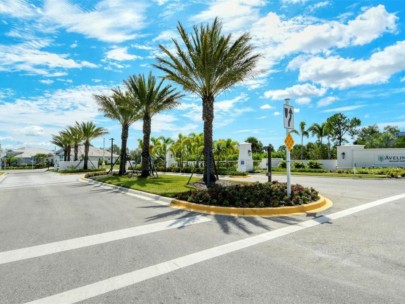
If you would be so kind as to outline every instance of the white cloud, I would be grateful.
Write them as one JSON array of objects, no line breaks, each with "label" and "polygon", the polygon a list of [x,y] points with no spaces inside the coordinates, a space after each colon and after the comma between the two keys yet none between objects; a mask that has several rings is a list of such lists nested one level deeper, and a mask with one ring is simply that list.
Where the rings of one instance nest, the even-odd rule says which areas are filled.
[{"label": "white cloud", "polygon": [[64,28],[68,31],[82,34],[88,37],[108,42],[121,42],[134,39],[137,35],[137,32],[144,27],[147,6],[143,3],[139,1],[109,0],[103,0],[97,3],[93,9],[85,10],[79,7],[79,5],[72,4],[66,0],[45,0],[42,16],[47,20],[50,20],[56,24]]},{"label": "white cloud", "polygon": [[309,5],[309,10],[312,12],[320,8],[322,8],[330,5],[330,2],[328,1],[320,1],[322,2],[318,2],[310,6]]},{"label": "white cloud", "polygon": [[355,105],[353,106],[349,106],[341,107],[325,110],[321,111],[324,113],[339,112],[346,112],[354,110],[365,107],[365,105]]},{"label": "white cloud", "polygon": [[24,135],[29,136],[33,136],[35,137],[44,135],[44,128],[43,128],[39,126],[31,125],[33,126],[28,126],[18,130],[17,131],[22,133]]},{"label": "white cloud", "polygon": [[299,81],[311,81],[320,84],[325,87],[344,89],[355,86],[369,84],[378,84],[387,82],[392,75],[398,72],[405,70],[405,41],[399,41],[395,44],[387,47],[383,50],[375,53],[367,60],[361,59],[357,60],[353,59],[345,59],[338,56],[329,57],[325,58],[321,57],[314,57],[299,64]]},{"label": "white cloud", "polygon": [[294,108],[294,113],[299,113],[300,111],[300,109],[298,108]]},{"label": "white cloud", "polygon": [[50,84],[54,83],[54,81],[50,79],[46,79],[44,80],[40,80],[38,81],[44,84],[50,85]]},{"label": "white cloud", "polygon": [[0,14],[5,14],[18,18],[23,18],[32,17],[36,15],[37,13],[34,7],[28,4],[26,1],[22,0],[1,0],[0,3]]},{"label": "white cloud", "polygon": [[69,46],[72,48],[76,48],[78,45],[77,41],[76,41]]},{"label": "white cloud", "polygon": [[281,0],[282,3],[286,5],[291,4],[303,4],[309,0]]},{"label": "white cloud", "polygon": [[319,107],[323,107],[328,106],[338,100],[338,98],[333,96],[329,96],[324,98],[319,101],[318,100],[317,106]]},{"label": "white cloud", "polygon": [[279,112],[274,112],[274,116],[278,116],[282,114]]},{"label": "white cloud", "polygon": [[274,108],[272,106],[268,104],[263,104],[265,105],[260,106],[260,109],[265,110]]},{"label": "white cloud", "polygon": [[299,97],[301,98],[297,98],[296,101],[297,104],[304,105],[309,104],[311,101],[311,99],[307,97]]},{"label": "white cloud", "polygon": [[83,61],[79,62],[72,59],[69,59],[67,54],[56,54],[40,50],[49,45],[49,41],[43,40],[41,41],[32,41],[16,45],[0,45],[0,71],[24,71],[35,74],[50,76],[60,76],[60,74],[53,74],[48,70],[61,69],[67,69],[87,67],[92,68],[98,67],[96,65],[87,61]]},{"label": "white cloud", "polygon": [[60,89],[53,92],[46,93],[41,96],[34,97],[27,99],[19,98],[12,102],[4,103],[0,104],[0,113],[2,113],[0,124],[0,129],[6,129],[15,135],[18,140],[25,141],[21,137],[22,133],[17,131],[34,125],[43,128],[43,135],[49,138],[50,130],[61,129],[67,125],[71,125],[76,121],[94,121],[99,114],[98,108],[93,96],[95,94],[109,94],[110,87],[98,86],[77,86],[79,87],[64,90]]},{"label": "white cloud", "polygon": [[400,81],[401,82],[405,82],[405,76],[401,78]]},{"label": "white cloud", "polygon": [[252,24],[250,31],[254,44],[259,52],[263,54],[258,65],[262,70],[269,71],[285,57],[296,53],[317,54],[321,53],[328,54],[335,48],[343,48],[356,45],[363,45],[368,43],[379,37],[386,32],[395,32],[397,29],[397,23],[398,17],[392,13],[388,13],[383,5],[369,8],[350,21],[345,22],[332,20],[328,21],[307,17],[299,16],[290,18],[270,12],[265,16],[257,19]]},{"label": "white cloud", "polygon": [[326,92],[326,88],[320,88],[308,83],[303,84],[299,84],[282,90],[270,90],[265,92],[264,95],[266,98],[270,98],[274,100],[282,100],[286,98],[301,98],[318,97],[323,96]]},{"label": "white cloud", "polygon": [[130,60],[141,59],[142,57],[134,55],[128,53],[128,47],[124,47],[118,48],[118,47],[112,49],[106,53],[107,58],[110,59],[120,61],[126,61]]},{"label": "white cloud", "polygon": [[131,47],[142,50],[149,50],[147,51],[153,50],[156,48],[154,47],[141,44],[132,44]]},{"label": "white cloud", "polygon": [[153,39],[153,41],[171,41],[174,37],[174,39],[178,39],[179,38],[178,33],[172,30],[164,30],[166,31],[162,31],[158,36]]},{"label": "white cloud", "polygon": [[196,22],[211,22],[215,17],[220,16],[225,31],[232,31],[245,30],[245,27],[256,21],[259,17],[259,8],[265,4],[266,2],[262,0],[211,0],[207,9],[192,17],[192,20]]}]

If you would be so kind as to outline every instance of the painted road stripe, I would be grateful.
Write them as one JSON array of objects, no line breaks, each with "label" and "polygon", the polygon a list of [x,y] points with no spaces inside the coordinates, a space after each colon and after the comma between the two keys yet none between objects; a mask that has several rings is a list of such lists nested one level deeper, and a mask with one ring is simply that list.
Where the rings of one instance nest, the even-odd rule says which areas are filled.
[{"label": "painted road stripe", "polygon": [[332,219],[337,219],[378,206],[394,201],[405,198],[405,194],[401,194],[351,208],[325,216],[321,216],[317,218],[276,230],[268,232],[255,236],[216,247],[188,255],[158,264],[138,270],[104,280],[88,285],[57,294],[27,303],[25,304],[52,304],[56,303],[61,304],[75,303],[135,284],[189,266],[221,256],[265,242],[274,239],[296,232],[328,222]]},{"label": "painted road stripe", "polygon": [[8,263],[47,255],[66,251],[105,243],[143,235],[164,230],[180,228],[191,225],[212,221],[208,218],[200,215],[195,216],[186,217],[168,221],[119,230],[93,235],[77,238],[30,247],[10,251],[0,252],[0,265]]}]

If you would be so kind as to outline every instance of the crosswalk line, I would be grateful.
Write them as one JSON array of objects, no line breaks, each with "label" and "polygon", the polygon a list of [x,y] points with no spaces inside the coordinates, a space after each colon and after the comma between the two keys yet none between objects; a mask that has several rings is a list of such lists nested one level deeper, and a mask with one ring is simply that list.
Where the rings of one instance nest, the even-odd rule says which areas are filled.
[{"label": "crosswalk line", "polygon": [[195,216],[185,217],[167,221],[146,225],[123,229],[114,231],[77,238],[29,247],[8,251],[0,252],[0,265],[8,263],[47,255],[66,251],[86,247],[124,239],[161,231],[166,230],[180,228],[187,226],[212,221],[207,217],[199,215]]}]

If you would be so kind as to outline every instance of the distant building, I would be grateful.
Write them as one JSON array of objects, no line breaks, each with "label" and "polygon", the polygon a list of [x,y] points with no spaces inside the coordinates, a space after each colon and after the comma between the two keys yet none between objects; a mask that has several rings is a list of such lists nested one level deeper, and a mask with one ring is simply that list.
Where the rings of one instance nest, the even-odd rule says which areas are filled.
[{"label": "distant building", "polygon": [[0,155],[1,161],[2,162],[3,162],[3,158],[12,156],[16,158],[16,165],[20,166],[29,165],[34,165],[36,164],[35,160],[35,156],[38,154],[46,154],[48,157],[48,161],[51,161],[53,158],[54,152],[51,151],[46,149],[41,148],[29,147],[21,147],[23,148],[13,149],[7,149],[3,155]]},{"label": "distant building", "polygon": [[[98,166],[98,162],[104,158],[104,160],[108,163],[112,162],[111,161],[111,152],[98,148],[91,146],[89,148],[88,158],[90,163],[94,163],[94,166]],[[55,167],[58,167],[59,162],[60,162],[64,161],[65,157],[63,149],[60,149],[55,152],[54,159]],[[79,145],[78,154],[78,159],[79,161],[84,159],[84,145]],[[73,147],[70,151],[70,159],[72,163],[74,160],[74,149]],[[115,154],[114,153],[112,158],[113,164],[119,157],[119,155]]]}]

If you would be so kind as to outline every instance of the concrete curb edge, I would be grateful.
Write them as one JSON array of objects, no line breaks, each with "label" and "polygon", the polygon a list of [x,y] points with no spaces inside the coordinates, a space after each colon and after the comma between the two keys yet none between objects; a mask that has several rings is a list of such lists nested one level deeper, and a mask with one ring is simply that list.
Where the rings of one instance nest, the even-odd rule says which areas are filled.
[{"label": "concrete curb edge", "polygon": [[276,207],[266,208],[248,208],[226,207],[214,206],[197,204],[179,200],[172,200],[170,206],[174,208],[187,210],[188,211],[198,212],[211,214],[215,214],[235,216],[260,216],[264,217],[279,216],[286,216],[299,214],[312,213],[316,213],[325,210],[329,208],[333,205],[332,201],[320,195],[320,199],[315,202],[303,205],[295,206]]},{"label": "concrete curb edge", "polygon": [[161,196],[156,194],[152,194],[145,192],[127,188],[119,186],[112,185],[107,183],[100,182],[90,179],[84,177],[84,176],[79,179],[81,182],[85,182],[94,185],[103,186],[111,188],[113,190],[119,191],[121,193],[129,193],[141,196],[141,197],[145,197],[145,199],[153,200],[159,202],[163,202],[169,204],[172,200],[172,198]]}]

